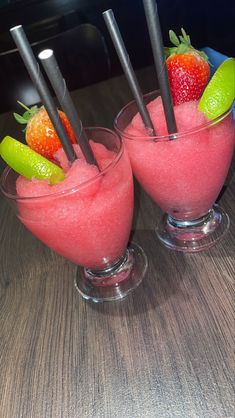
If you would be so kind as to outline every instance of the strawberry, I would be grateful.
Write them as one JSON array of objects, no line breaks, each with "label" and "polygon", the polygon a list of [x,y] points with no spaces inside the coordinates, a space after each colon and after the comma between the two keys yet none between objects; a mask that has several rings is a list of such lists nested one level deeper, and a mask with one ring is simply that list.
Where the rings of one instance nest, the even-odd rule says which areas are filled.
[{"label": "strawberry", "polygon": [[165,48],[165,52],[167,57],[166,62],[171,92],[174,106],[181,103],[194,100],[198,100],[201,96],[208,82],[210,74],[210,68],[208,59],[205,53],[197,50],[191,45],[190,37],[186,33],[183,27],[181,30],[182,34],[178,38],[172,30],[169,31],[169,37],[174,46],[175,47]]},{"label": "strawberry", "polygon": [[[18,103],[26,109],[26,111],[22,116],[14,112],[14,116],[17,121],[22,124],[26,124],[25,137],[27,143],[30,147],[32,149],[38,153],[49,159],[53,159],[53,156],[58,149],[62,146],[52,123],[47,112],[43,106],[39,108],[36,106],[29,108],[19,101]],[[70,124],[65,113],[59,110],[59,114],[62,122],[72,143],[75,143],[75,137]]]}]

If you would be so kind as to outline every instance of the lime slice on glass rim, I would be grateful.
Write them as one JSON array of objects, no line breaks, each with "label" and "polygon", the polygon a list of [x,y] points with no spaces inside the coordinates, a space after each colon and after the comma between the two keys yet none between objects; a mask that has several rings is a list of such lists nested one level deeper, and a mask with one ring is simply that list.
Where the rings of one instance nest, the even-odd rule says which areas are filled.
[{"label": "lime slice on glass rim", "polygon": [[18,141],[10,136],[6,136],[0,144],[0,154],[3,160],[15,171],[21,175],[31,180],[33,177],[40,180],[48,179],[51,185],[58,183],[60,181],[64,180],[64,173],[62,169],[58,166],[31,149],[30,147]]},{"label": "lime slice on glass rim", "polygon": [[209,82],[205,89],[199,102],[198,109],[205,114],[208,118],[212,120],[226,112],[232,104],[235,98],[235,58],[228,58],[220,65]]}]

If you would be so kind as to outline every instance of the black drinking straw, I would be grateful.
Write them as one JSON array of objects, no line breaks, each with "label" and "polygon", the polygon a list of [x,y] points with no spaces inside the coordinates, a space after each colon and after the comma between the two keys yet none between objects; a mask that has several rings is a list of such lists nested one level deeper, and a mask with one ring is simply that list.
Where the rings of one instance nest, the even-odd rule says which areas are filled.
[{"label": "black drinking straw", "polygon": [[177,128],[175,118],[170,90],[169,81],[165,61],[164,49],[161,30],[156,1],[154,0],[143,0],[143,2],[146,18],[149,33],[152,49],[160,89],[163,103],[164,110],[168,131],[169,135],[177,132]]},{"label": "black drinking straw", "polygon": [[41,51],[38,56],[48,77],[57,97],[62,108],[66,114],[69,120],[73,130],[76,139],[79,144],[84,155],[88,163],[98,165],[96,161],[92,150],[85,132],[82,126],[82,123],[78,116],[77,112],[71,97],[67,88],[65,80],[62,75],[55,57],[53,50],[49,49]]},{"label": "black drinking straw", "polygon": [[31,47],[27,39],[22,26],[20,25],[10,29],[10,32],[15,43],[31,78],[37,89],[42,101],[45,108],[51,120],[65,152],[68,159],[71,163],[76,159],[76,155],[67,133],[62,123],[57,109],[39,67],[39,65],[35,58]]},{"label": "black drinking straw", "polygon": [[103,12],[103,16],[118,56],[124,72],[128,81],[131,90],[134,97],[136,101],[139,112],[142,118],[143,122],[145,126],[148,130],[151,135],[155,135],[154,128],[147,109],[143,99],[140,87],[135,74],[127,51],[125,46],[113,12],[110,8],[109,10]]}]

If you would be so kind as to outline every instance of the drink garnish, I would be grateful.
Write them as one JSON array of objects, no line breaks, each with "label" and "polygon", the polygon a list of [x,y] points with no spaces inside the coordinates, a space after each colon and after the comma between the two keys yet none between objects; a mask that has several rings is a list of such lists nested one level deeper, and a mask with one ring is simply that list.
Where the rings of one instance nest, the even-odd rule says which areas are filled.
[{"label": "drink garnish", "polygon": [[165,48],[166,59],[166,63],[171,91],[173,103],[175,105],[189,101],[199,99],[210,77],[210,67],[207,56],[204,52],[196,50],[191,44],[190,38],[182,27],[181,32],[183,34],[178,37],[171,29],[169,32],[169,36],[171,41],[174,46],[173,47]]},{"label": "drink garnish", "polygon": [[[25,134],[25,138],[27,143],[33,150],[47,158],[52,159],[54,154],[58,149],[62,147],[61,143],[47,112],[43,106],[39,108],[36,106],[29,108],[20,102],[17,102],[27,110],[21,115],[14,113],[13,114],[15,118],[20,124],[26,124]],[[60,118],[72,144],[76,142],[74,134],[70,124],[65,113],[59,110]]]},{"label": "drink garnish", "polygon": [[15,139],[10,136],[6,136],[0,144],[0,154],[4,161],[14,170],[21,175],[29,179],[35,178],[41,180],[48,180],[51,185],[52,185],[64,180],[64,173],[62,169],[58,166],[45,158],[33,150],[28,146]]},{"label": "drink garnish", "polygon": [[210,119],[214,119],[221,115],[229,109],[235,99],[235,58],[228,58],[220,65],[216,71],[206,87],[198,105],[198,109],[206,115]]}]

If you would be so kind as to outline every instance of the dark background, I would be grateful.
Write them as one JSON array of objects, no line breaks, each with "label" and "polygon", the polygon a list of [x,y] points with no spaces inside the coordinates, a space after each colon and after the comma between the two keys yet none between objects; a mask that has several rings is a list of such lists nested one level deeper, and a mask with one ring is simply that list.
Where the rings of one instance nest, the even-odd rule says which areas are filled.
[{"label": "dark background", "polygon": [[[69,80],[69,90],[84,86],[121,73],[122,71],[102,17],[102,12],[110,8],[113,10],[132,62],[135,69],[149,65],[153,63],[152,56],[145,19],[142,0],[21,0],[0,0],[0,80],[1,98],[0,113],[11,109],[16,99],[16,83],[20,83],[22,77],[28,78],[18,53],[12,51],[15,47],[8,30],[13,26],[22,24],[30,42],[34,47],[36,54],[46,46],[55,48],[57,60],[63,68],[65,78]],[[199,0],[195,1],[185,0],[158,0],[158,9],[161,22],[164,44],[168,45],[168,31],[171,27],[178,33],[182,25],[190,35],[193,45],[198,48],[209,46],[229,56],[235,56],[235,6],[233,1],[227,0]],[[89,24],[97,28],[104,41],[104,51],[97,38],[90,33]],[[70,36],[69,47],[60,47],[62,36],[66,33],[74,34],[74,41]],[[70,30],[79,27],[85,28],[83,34],[79,35]],[[65,58],[66,51],[70,50],[70,66]],[[32,102],[36,100],[32,98]]]}]

